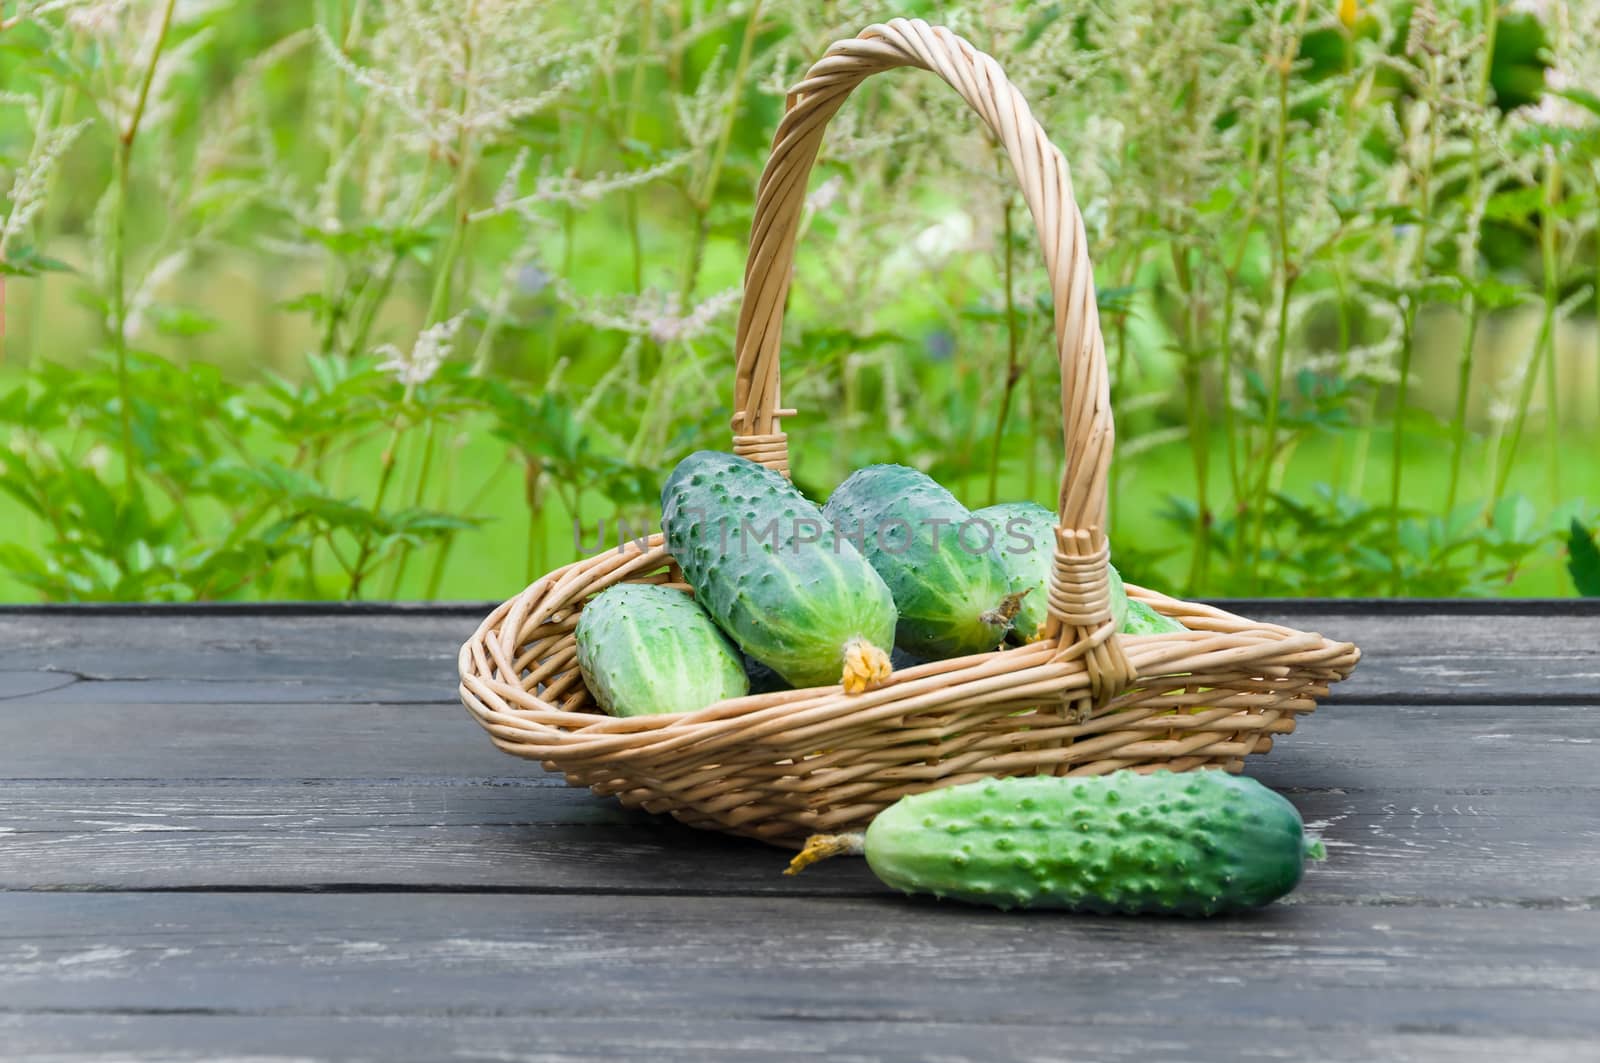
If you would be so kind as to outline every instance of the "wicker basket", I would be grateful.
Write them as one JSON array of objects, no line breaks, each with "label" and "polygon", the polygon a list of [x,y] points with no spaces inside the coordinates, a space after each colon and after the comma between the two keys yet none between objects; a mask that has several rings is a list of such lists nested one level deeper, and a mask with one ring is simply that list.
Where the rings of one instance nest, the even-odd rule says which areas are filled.
[{"label": "wicker basket", "polygon": [[827,123],[858,83],[877,71],[910,65],[938,73],[980,114],[1008,154],[1041,237],[1054,300],[1067,456],[1045,639],[1027,646],[902,669],[883,687],[849,696],[836,686],[741,697],[689,714],[615,718],[600,714],[577,669],[573,628],[586,599],[621,581],[664,583],[687,590],[660,536],[556,569],[492,612],[460,651],[460,698],[501,749],[563,773],[569,783],[684,822],[794,848],[810,834],[859,828],[887,805],[908,794],[996,775],[1098,774],[1120,769],[1240,769],[1244,755],[1263,752],[1358,662],[1356,647],[1130,587],[1129,594],[1186,624],[1183,634],[1118,636],[1110,619],[1104,508],[1113,437],[1104,353],[1081,217],[1074,202],[1066,164],[995,61],[946,29],[898,19],[835,44],[792,91],[759,187],[738,330],[733,452],[787,473],[788,455],[778,395],[780,332],[806,184]]}]

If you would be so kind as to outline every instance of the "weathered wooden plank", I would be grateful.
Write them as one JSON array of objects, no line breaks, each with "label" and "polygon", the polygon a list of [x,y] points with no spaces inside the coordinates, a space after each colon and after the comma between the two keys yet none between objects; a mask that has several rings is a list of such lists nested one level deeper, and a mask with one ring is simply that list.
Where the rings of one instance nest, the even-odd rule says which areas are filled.
[{"label": "weathered wooden plank", "polygon": [[562,1063],[646,1059],[662,1063],[705,1063],[710,1060],[781,1061],[815,1059],[838,1063],[992,1063],[996,1060],[1087,1060],[1144,1063],[1278,1063],[1310,1059],[1325,1063],[1571,1063],[1600,1056],[1600,1042],[1588,1037],[1465,1035],[1408,1026],[1389,1032],[1324,1026],[1304,1032],[1269,1023],[1226,1025],[1220,1016],[1184,1016],[1157,1022],[1104,1022],[1068,1011],[1038,1022],[1001,1025],[889,1020],[822,1022],[803,1017],[702,1018],[692,1015],[520,1016],[462,1014],[321,1016],[87,1012],[0,1014],[0,1039],[15,1057],[39,1063],[424,1063],[447,1059],[473,1063]]},{"label": "weathered wooden plank", "polygon": [[[479,614],[457,609],[439,612],[197,611],[146,611],[136,615],[66,610],[0,611],[0,672],[42,672],[51,677],[85,678],[64,697],[178,701],[276,702],[285,701],[428,701],[449,698],[455,687],[455,651],[475,627]],[[1471,603],[1480,613],[1441,603],[1263,603],[1240,605],[1246,614],[1329,634],[1362,645],[1365,656],[1353,679],[1334,688],[1330,701],[1486,701],[1548,696],[1569,701],[1600,701],[1600,610],[1585,602],[1542,604],[1534,612],[1510,611],[1496,603]],[[44,690],[32,697],[60,700],[64,692]]]},{"label": "weathered wooden plank", "polygon": [[38,672],[74,680],[71,697],[83,700],[258,702],[311,701],[439,701],[455,696],[457,650],[477,626],[477,618],[453,613],[285,614],[158,612],[136,616],[66,611],[0,612],[0,672]]},{"label": "weathered wooden plank", "polygon": [[[539,774],[538,764],[500,753],[460,705],[452,702],[411,705],[353,703],[248,705],[218,705],[26,700],[0,703],[0,778],[145,778],[502,777],[525,778]],[[1600,732],[1600,707],[1548,702],[1516,705],[1328,705],[1301,719],[1296,732],[1278,737],[1271,754],[1249,758],[1249,770],[1273,786],[1378,788],[1394,784],[1430,789],[1585,785],[1591,780]]]},{"label": "weathered wooden plank", "polygon": [[437,701],[427,704],[359,703],[208,704],[83,700],[88,692],[80,686],[79,700],[0,702],[0,778],[316,778],[334,776],[528,776],[541,773],[537,764],[501,753],[458,702]]},{"label": "weathered wooden plank", "polygon": [[1328,634],[1360,645],[1364,657],[1352,677],[1332,689],[1328,702],[1525,700],[1536,696],[1577,702],[1600,702],[1600,602],[1579,602],[1520,603],[1515,611],[1489,603],[1359,603],[1313,602],[1233,603],[1244,616]]},{"label": "weathered wooden plank", "polygon": [[[357,781],[315,785],[273,783],[195,784],[0,784],[0,889],[484,889],[594,893],[868,895],[886,893],[859,860],[836,861],[793,879],[780,874],[788,855],[764,846],[684,828],[665,818],[630,812],[586,792],[537,784],[437,783],[430,785]],[[1600,785],[1559,790],[1418,790],[1399,784],[1379,790],[1290,791],[1289,795],[1329,847],[1330,860],[1312,868],[1292,902],[1310,904],[1596,907],[1600,897]]]},{"label": "weathered wooden plank", "polygon": [[1115,1031],[1165,1026],[1180,1041],[1188,1027],[1226,1027],[1243,1042],[1265,1033],[1320,1059],[1306,1038],[1325,1032],[1579,1039],[1600,1037],[1600,914],[1562,911],[1470,911],[1280,908],[1250,917],[1210,921],[1105,919],[1009,914],[894,900],[432,895],[372,897],[313,895],[10,894],[0,897],[0,999],[9,1013],[188,1012],[242,1016],[481,1015],[572,1019],[690,1017],[710,1028],[727,1021],[808,1020],[819,1025],[870,1022],[1025,1027],[1071,1019]]}]

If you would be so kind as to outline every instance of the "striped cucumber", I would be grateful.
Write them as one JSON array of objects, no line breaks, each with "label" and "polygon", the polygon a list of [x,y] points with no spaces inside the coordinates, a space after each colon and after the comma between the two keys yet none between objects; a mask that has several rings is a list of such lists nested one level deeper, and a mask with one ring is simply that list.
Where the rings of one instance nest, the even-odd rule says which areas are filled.
[{"label": "striped cucumber", "polygon": [[667,545],[703,607],[748,656],[766,665],[795,688],[841,683],[847,692],[859,692],[888,678],[896,615],[893,599],[883,581],[848,541],[837,538],[818,508],[781,475],[746,459],[719,452],[699,451],[681,461],[662,488],[662,519]]},{"label": "striped cucumber", "polygon": [[1215,771],[1139,774],[1125,770],[1101,777],[1024,777],[981,781],[906,797],[881,813],[864,834],[815,837],[791,865],[791,872],[832,854],[863,851],[874,874],[896,889],[1003,908],[1052,908],[1086,912],[1207,916],[1259,907],[1289,893],[1301,879],[1306,858],[1321,859],[1322,843],[1305,835],[1299,813],[1286,799],[1251,779]]},{"label": "striped cucumber", "polygon": [[1018,604],[1010,594],[1006,569],[995,546],[996,537],[989,523],[979,520],[948,491],[920,471],[897,465],[871,465],[854,473],[832,493],[823,512],[840,536],[855,543],[891,589],[899,618],[894,642],[907,652],[932,660],[994,650],[1005,636]]},{"label": "striped cucumber", "polygon": [[[1010,580],[1010,591],[1023,594],[1010,637],[1011,641],[1025,643],[1042,636],[1048,609],[1047,587],[1053,560],[1058,515],[1033,501],[997,504],[975,511],[974,515],[988,522],[995,530],[997,548]],[[1110,566],[1110,594],[1113,619],[1120,631],[1128,615],[1129,601],[1122,580],[1114,566]]]},{"label": "striped cucumber", "polygon": [[743,696],[749,689],[738,653],[701,607],[685,592],[657,585],[623,583],[604,590],[587,603],[580,614],[575,633],[578,664],[591,693],[604,710],[617,717],[695,711],[725,699]]}]

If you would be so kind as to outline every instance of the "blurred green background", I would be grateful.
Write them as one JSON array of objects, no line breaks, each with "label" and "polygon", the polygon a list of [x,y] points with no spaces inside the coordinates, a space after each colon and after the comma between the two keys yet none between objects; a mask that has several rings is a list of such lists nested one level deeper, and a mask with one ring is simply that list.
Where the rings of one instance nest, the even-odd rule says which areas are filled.
[{"label": "blurred green background", "polygon": [[[737,295],[756,184],[787,88],[834,41],[894,13],[945,23],[1000,59],[1067,157],[1091,242],[1119,433],[1111,490],[1113,557],[1131,580],[1186,595],[1564,595],[1600,592],[1600,335],[1595,326],[1600,123],[1600,3],[1394,3],[1166,0],[792,5],[645,0],[575,5],[490,0],[291,0],[0,3],[0,247],[6,312],[0,378],[0,599],[503,598],[630,522],[653,522],[659,481],[691,449],[727,446]],[[1063,451],[1049,304],[1032,223],[981,124],[934,75],[907,71],[873,78],[834,120],[811,183],[785,337],[785,399],[797,482],[817,499],[861,463],[898,460],[931,472],[972,506],[1025,497],[1052,505]]]}]

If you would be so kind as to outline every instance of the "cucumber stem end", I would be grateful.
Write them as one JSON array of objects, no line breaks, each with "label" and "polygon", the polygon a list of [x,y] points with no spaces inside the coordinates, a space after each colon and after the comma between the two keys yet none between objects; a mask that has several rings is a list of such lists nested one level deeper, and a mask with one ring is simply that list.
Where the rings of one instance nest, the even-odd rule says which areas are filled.
[{"label": "cucumber stem end", "polygon": [[823,834],[814,835],[808,838],[803,849],[793,858],[783,874],[791,876],[818,862],[840,855],[860,855],[864,853],[865,835],[858,832],[835,835]]},{"label": "cucumber stem end", "polygon": [[889,654],[865,639],[855,638],[844,646],[844,664],[841,679],[841,685],[847,694],[859,693],[881,684],[890,677],[892,670]]},{"label": "cucumber stem end", "polygon": [[1034,589],[1030,587],[1019,592],[1008,594],[996,607],[981,614],[980,619],[983,623],[1009,629],[1020,610],[1023,599]]}]

